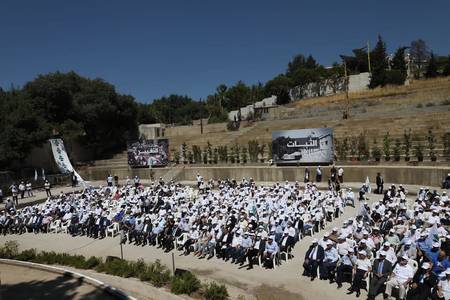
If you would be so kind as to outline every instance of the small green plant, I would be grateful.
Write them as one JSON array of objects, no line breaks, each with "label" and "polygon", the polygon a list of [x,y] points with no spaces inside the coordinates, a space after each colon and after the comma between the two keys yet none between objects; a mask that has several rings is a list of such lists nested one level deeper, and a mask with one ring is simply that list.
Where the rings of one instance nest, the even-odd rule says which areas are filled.
[{"label": "small green plant", "polygon": [[195,163],[201,163],[202,159],[202,152],[199,146],[195,145],[192,146],[193,158]]},{"label": "small green plant", "polygon": [[385,158],[386,161],[390,161],[391,151],[391,139],[389,133],[389,131],[388,130],[383,138],[383,150]]},{"label": "small green plant", "polygon": [[422,103],[418,103],[416,106],[416,108],[423,108],[423,104]]},{"label": "small green plant", "polygon": [[208,162],[208,154],[207,149],[204,149],[202,153],[202,158],[203,164],[207,164]]},{"label": "small green plant", "polygon": [[175,294],[185,294],[189,295],[194,292],[198,290],[201,286],[200,282],[196,277],[196,276],[189,272],[185,272],[181,275],[173,277],[171,283],[171,291]]},{"label": "small green plant", "polygon": [[410,152],[412,143],[411,142],[411,130],[410,128],[407,132],[405,129],[403,137],[404,139],[404,147],[405,161],[409,161],[410,159]]},{"label": "small green plant", "polygon": [[369,155],[369,151],[367,143],[366,138],[365,132],[362,133],[361,132],[358,138],[358,160],[360,161],[367,160]]},{"label": "small green plant", "polygon": [[423,151],[423,147],[420,141],[418,141],[414,148],[414,154],[419,162],[422,162],[424,157]]},{"label": "small green plant", "polygon": [[211,282],[204,287],[204,296],[206,300],[225,300],[229,298],[229,295],[227,289],[225,285],[219,285],[215,282]]},{"label": "small green plant", "polygon": [[243,164],[247,163],[247,149],[246,147],[242,147],[241,149],[242,153],[241,158],[242,163],[245,163]]},{"label": "small green plant", "polygon": [[216,164],[218,163],[219,157],[218,149],[216,148],[214,148],[213,153],[213,163]]},{"label": "small green plant", "polygon": [[442,136],[443,146],[443,154],[447,159],[450,154],[450,133],[448,132]]},{"label": "small green plant", "polygon": [[450,99],[446,99],[448,100],[444,100],[439,104],[443,106],[450,105]]},{"label": "small green plant", "polygon": [[180,155],[179,151],[175,151],[174,154],[174,160],[176,164],[179,164],[180,162]]},{"label": "small green plant", "polygon": [[395,141],[395,145],[393,150],[394,160],[396,161],[400,161],[401,153],[401,144],[400,139],[397,138]]},{"label": "small green plant", "polygon": [[350,154],[353,160],[354,159],[355,159],[357,153],[358,147],[358,138],[354,136],[352,138],[351,136],[350,149]]},{"label": "small green plant", "polygon": [[3,258],[9,259],[13,258],[18,255],[19,251],[18,248],[19,246],[17,241],[6,241],[3,247],[0,248],[0,257]]},{"label": "small green plant", "polygon": [[435,105],[434,103],[430,102],[429,101],[426,105],[426,107],[431,107]]},{"label": "small green plant", "polygon": [[436,161],[437,159],[436,152],[435,148],[436,138],[431,129],[429,129],[428,132],[427,137],[429,152],[429,154],[431,161]]},{"label": "small green plant", "polygon": [[182,147],[181,153],[184,165],[185,164],[186,164],[188,160],[187,155],[188,148],[186,142],[183,142]]},{"label": "small green plant", "polygon": [[273,158],[273,146],[271,141],[270,144],[269,142],[267,146],[268,148],[268,160],[274,159]]},{"label": "small green plant", "polygon": [[258,153],[260,161],[260,162],[264,162],[264,155],[266,146],[265,144],[261,144],[258,148]]},{"label": "small green plant", "polygon": [[248,148],[249,158],[251,162],[257,162],[258,158],[258,155],[259,145],[258,141],[254,140],[250,140],[248,143]]},{"label": "small green plant", "polygon": [[378,147],[376,139],[374,139],[372,150],[372,156],[377,162],[380,161],[381,156],[382,154],[380,148]]},{"label": "small green plant", "polygon": [[206,149],[207,153],[207,159],[209,164],[212,164],[213,160],[213,151],[211,143],[208,141],[207,140],[207,145]]}]

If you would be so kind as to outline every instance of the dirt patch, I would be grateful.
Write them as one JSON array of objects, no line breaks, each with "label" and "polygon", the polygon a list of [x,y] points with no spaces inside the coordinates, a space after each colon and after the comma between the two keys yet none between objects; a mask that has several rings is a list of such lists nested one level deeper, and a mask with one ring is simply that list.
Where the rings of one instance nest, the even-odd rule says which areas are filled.
[{"label": "dirt patch", "polygon": [[286,290],[284,288],[280,287],[276,287],[263,284],[257,287],[253,290],[253,293],[257,300],[277,300],[281,299],[286,300],[304,300],[304,299],[300,294],[296,294]]}]

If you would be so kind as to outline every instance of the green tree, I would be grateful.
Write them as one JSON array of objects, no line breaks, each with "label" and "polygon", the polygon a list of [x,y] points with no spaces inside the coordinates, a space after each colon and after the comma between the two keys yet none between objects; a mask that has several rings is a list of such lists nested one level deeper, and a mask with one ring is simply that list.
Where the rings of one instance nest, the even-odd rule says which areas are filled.
[{"label": "green tree", "polygon": [[447,58],[447,60],[443,69],[442,75],[445,76],[450,76],[450,54]]},{"label": "green tree", "polygon": [[289,92],[291,88],[293,85],[292,79],[287,76],[281,74],[270,80],[268,81],[264,87],[266,96],[270,96],[273,95],[277,97],[277,104],[281,105],[286,104],[290,102],[290,97]]},{"label": "green tree", "polygon": [[413,65],[413,69],[414,77],[417,79],[421,78],[427,61],[428,61],[430,57],[430,53],[429,49],[424,40],[420,39],[411,42],[410,49],[410,53],[411,61]]},{"label": "green tree", "polygon": [[381,37],[382,36],[378,36],[378,40],[376,45],[374,49],[371,54],[372,64],[372,72],[369,87],[373,89],[379,86],[384,86],[387,81],[387,75],[386,71],[387,67],[386,52],[386,46]]},{"label": "green tree", "polygon": [[405,60],[405,51],[408,47],[401,47],[397,49],[391,62],[391,70],[387,71],[387,74],[386,83],[389,84],[403,85],[406,79],[407,75],[407,68]]},{"label": "green tree", "polygon": [[425,77],[428,78],[434,78],[438,76],[438,69],[436,60],[434,55],[431,51],[430,59],[429,59],[425,74]]},{"label": "green tree", "polygon": [[400,161],[401,153],[401,144],[400,139],[397,138],[395,141],[395,145],[393,150],[394,160],[396,161]]}]

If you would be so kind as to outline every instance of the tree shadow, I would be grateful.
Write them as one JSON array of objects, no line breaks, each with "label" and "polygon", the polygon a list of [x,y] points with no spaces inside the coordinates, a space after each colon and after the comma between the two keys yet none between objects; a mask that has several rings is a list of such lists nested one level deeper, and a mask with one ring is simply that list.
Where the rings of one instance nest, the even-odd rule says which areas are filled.
[{"label": "tree shadow", "polygon": [[56,299],[60,300],[65,299],[73,299],[86,300],[101,299],[110,300],[117,298],[85,282],[82,278],[79,279],[68,276],[60,275],[58,277],[48,280],[34,280],[22,282],[15,284],[2,284],[0,287],[0,300],[31,300]]}]

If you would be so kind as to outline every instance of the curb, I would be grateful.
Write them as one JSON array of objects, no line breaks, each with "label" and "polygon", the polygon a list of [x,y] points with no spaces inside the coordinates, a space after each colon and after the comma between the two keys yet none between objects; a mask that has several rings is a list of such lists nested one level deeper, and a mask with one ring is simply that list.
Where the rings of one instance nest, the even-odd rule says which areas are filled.
[{"label": "curb", "polygon": [[32,268],[45,271],[54,273],[59,274],[73,278],[80,279],[85,282],[105,292],[118,299],[125,300],[138,300],[133,297],[128,295],[122,291],[107,284],[97,279],[82,274],[77,272],[71,271],[67,269],[41,264],[8,259],[0,259],[0,263],[7,264],[15,266],[19,266]]}]

